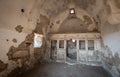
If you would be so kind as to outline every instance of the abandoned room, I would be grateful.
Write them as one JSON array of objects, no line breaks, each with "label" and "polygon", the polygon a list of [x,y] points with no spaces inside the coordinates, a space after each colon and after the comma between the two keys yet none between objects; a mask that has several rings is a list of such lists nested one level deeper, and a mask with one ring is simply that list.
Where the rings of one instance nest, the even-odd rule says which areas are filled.
[{"label": "abandoned room", "polygon": [[120,77],[120,0],[0,0],[0,77]]}]

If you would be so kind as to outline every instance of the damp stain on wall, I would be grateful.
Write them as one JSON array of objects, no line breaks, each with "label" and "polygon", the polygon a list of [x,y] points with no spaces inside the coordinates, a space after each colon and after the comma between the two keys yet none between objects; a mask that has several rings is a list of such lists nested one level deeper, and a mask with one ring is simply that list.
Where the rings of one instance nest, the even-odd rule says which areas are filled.
[{"label": "damp stain on wall", "polygon": [[60,24],[60,20],[59,20],[55,22],[57,23],[55,24]]},{"label": "damp stain on wall", "polygon": [[6,39],[7,43],[9,40],[10,39]]},{"label": "damp stain on wall", "polygon": [[22,32],[23,28],[21,25],[17,25],[15,28],[16,31],[20,33]]},{"label": "damp stain on wall", "polygon": [[17,39],[13,38],[12,42],[13,41],[15,43],[17,43]]},{"label": "damp stain on wall", "polygon": [[92,24],[92,21],[90,17],[86,15],[83,16],[85,24],[88,25]]},{"label": "damp stain on wall", "polygon": [[39,24],[38,22],[34,31],[37,33],[42,33],[42,29],[43,27],[47,28],[47,25],[48,27],[50,23],[50,19],[48,17],[41,14],[40,16],[40,20],[41,20]]}]

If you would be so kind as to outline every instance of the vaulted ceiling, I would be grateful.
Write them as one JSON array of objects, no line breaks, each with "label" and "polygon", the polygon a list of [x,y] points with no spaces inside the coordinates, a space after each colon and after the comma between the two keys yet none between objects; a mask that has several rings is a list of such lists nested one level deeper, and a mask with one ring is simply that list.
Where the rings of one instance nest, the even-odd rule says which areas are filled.
[{"label": "vaulted ceiling", "polygon": [[[108,23],[113,24],[118,24],[120,23],[119,20],[120,20],[119,16],[120,6],[119,7],[120,1],[118,0],[24,0],[11,0],[13,1],[5,0],[0,0],[0,27],[8,28],[13,30],[14,28],[12,27],[16,27],[18,25],[23,25],[24,27],[24,31],[27,32],[29,31],[27,30],[33,30],[35,27],[37,22],[38,24],[41,21],[40,16],[41,15],[45,16],[49,19],[51,23],[57,19],[54,19],[66,10],[68,10],[68,12],[70,8],[78,8],[86,12],[89,16],[93,18],[97,24],[99,28],[100,29],[101,29],[101,25],[104,25],[104,22],[108,21]],[[22,12],[21,11],[22,8],[24,11],[24,13]],[[62,17],[64,18],[64,14]],[[29,24],[29,28],[28,26]]]}]

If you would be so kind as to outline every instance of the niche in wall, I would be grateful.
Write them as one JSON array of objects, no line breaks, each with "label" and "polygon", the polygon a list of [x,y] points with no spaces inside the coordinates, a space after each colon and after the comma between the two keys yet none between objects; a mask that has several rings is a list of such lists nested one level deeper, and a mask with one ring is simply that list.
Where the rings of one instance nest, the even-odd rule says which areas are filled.
[{"label": "niche in wall", "polygon": [[34,47],[36,48],[40,48],[42,46],[43,36],[43,35],[35,33],[34,34]]}]

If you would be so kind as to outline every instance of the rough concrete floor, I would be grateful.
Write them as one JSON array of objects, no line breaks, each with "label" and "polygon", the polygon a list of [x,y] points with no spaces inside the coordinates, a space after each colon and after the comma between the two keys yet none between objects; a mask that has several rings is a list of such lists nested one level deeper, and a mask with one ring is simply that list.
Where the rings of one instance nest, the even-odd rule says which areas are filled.
[{"label": "rough concrete floor", "polygon": [[78,65],[70,65],[63,63],[48,63],[46,64],[40,64],[40,65],[35,67],[35,68],[30,71],[26,72],[27,73],[20,75],[22,76],[17,76],[20,77],[112,77],[101,67],[96,67],[90,66],[80,65],[76,64]]}]

